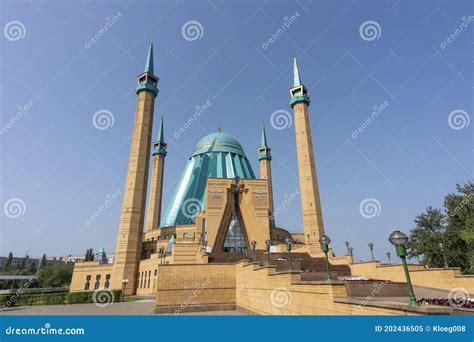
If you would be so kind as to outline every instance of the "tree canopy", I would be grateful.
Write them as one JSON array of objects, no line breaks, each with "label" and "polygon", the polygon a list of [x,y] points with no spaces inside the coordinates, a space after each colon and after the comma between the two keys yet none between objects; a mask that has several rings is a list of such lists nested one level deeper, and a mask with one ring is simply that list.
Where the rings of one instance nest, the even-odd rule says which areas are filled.
[{"label": "tree canopy", "polygon": [[457,193],[449,194],[445,196],[444,203],[444,210],[430,207],[424,212],[416,217],[415,222],[415,226],[410,233],[410,240],[408,244],[409,252],[409,257],[421,257],[423,263],[431,267],[444,267],[446,262],[449,267],[460,267],[463,273],[474,273],[474,184],[470,181],[464,185],[457,185]]}]

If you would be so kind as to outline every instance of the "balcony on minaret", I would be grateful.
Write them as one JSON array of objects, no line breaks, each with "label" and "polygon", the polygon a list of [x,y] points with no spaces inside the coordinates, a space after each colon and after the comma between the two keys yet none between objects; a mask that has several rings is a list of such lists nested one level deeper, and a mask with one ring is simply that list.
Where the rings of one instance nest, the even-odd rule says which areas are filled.
[{"label": "balcony on minaret", "polygon": [[265,147],[260,147],[258,150],[258,157],[259,161],[264,159],[271,160],[271,149],[268,147],[267,147],[263,146]]},{"label": "balcony on minaret", "polygon": [[166,150],[167,146],[167,144],[163,141],[156,141],[153,145],[153,150],[152,154],[153,156],[160,155],[166,156],[167,152]]},{"label": "balcony on minaret", "polygon": [[138,94],[142,91],[149,91],[153,93],[154,93],[155,97],[157,96],[158,92],[157,83],[158,85],[159,78],[152,74],[148,72],[146,72],[138,76],[138,83],[136,89],[136,93]]}]

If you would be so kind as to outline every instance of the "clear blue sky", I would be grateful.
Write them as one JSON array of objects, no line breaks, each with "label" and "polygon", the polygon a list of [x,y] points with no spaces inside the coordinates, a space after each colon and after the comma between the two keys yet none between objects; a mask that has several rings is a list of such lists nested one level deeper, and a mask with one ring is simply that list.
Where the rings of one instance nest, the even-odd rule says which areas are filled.
[{"label": "clear blue sky", "polygon": [[[47,1],[1,1],[1,181],[1,254],[59,255],[83,254],[86,248],[104,246],[107,252],[114,252],[134,116],[136,76],[143,71],[149,41],[155,42],[155,72],[160,79],[155,111],[154,137],[157,133],[159,118],[164,115],[168,153],[165,172],[165,208],[195,143],[204,135],[215,130],[218,125],[241,141],[254,169],[258,174],[257,152],[261,123],[265,123],[273,157],[274,200],[276,208],[298,188],[294,125],[275,130],[270,123],[271,113],[280,110],[291,111],[288,104],[292,75],[292,56],[298,57],[302,78],[312,99],[310,110],[325,225],[337,255],[345,252],[344,241],[351,241],[357,260],[370,258],[367,242],[375,243],[375,256],[384,259],[390,247],[386,238],[393,229],[411,230],[415,216],[431,205],[441,207],[444,195],[455,190],[455,185],[473,178],[473,122],[466,126],[473,114],[473,55],[474,9],[469,1],[222,1]],[[277,223],[295,232],[302,230],[299,196],[277,216]],[[103,130],[93,127],[93,115],[103,109],[113,114],[113,126]],[[177,139],[173,134],[193,115],[196,106],[210,102],[209,108]],[[381,208],[372,219],[361,215],[360,204],[369,197],[377,200]],[[182,26],[189,21],[198,21],[198,37],[182,35]],[[106,201],[119,195],[95,221],[86,222]],[[374,21],[375,32],[360,30],[362,23]],[[388,103],[378,115],[372,114],[373,106]],[[354,133],[368,118],[370,122],[361,132]],[[100,33],[108,21],[112,23],[105,33]],[[290,24],[282,31],[286,18]],[[456,33],[463,22],[468,24]]]}]

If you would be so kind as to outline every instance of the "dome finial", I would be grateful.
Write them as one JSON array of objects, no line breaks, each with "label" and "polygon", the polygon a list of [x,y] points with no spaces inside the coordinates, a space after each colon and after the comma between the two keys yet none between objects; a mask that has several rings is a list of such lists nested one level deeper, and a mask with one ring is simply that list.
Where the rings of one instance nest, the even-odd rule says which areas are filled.
[{"label": "dome finial", "polygon": [[220,125],[219,125],[217,129],[217,132],[220,133],[222,131]]}]

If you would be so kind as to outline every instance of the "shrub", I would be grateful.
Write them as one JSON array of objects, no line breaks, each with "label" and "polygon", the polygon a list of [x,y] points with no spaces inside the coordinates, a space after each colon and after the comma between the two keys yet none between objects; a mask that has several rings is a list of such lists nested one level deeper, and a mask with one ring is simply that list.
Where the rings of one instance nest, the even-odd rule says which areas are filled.
[{"label": "shrub", "polygon": [[[67,296],[67,303],[70,304],[88,303],[92,303],[93,301],[93,295],[95,291],[85,291],[83,292],[76,292],[68,293]],[[108,292],[112,293],[114,302],[118,302],[121,301],[122,297],[122,291],[120,290],[116,290],[100,289],[102,290],[97,290],[103,292]]]}]

